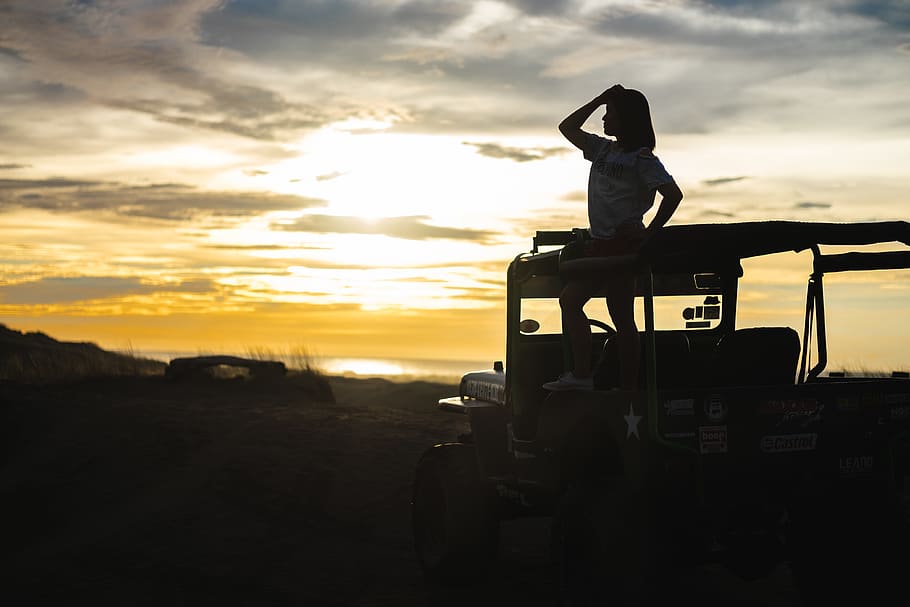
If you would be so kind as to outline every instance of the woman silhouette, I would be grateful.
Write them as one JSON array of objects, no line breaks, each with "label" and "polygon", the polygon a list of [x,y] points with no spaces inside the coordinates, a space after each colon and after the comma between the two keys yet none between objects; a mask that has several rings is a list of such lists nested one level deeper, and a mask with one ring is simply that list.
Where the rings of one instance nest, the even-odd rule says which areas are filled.
[{"label": "woman silhouette", "polygon": [[[641,92],[616,84],[573,112],[559,124],[559,130],[591,163],[588,185],[588,215],[591,240],[586,243],[584,256],[607,256],[633,253],[670,219],[684,195],[654,153],[655,139],[648,102]],[[592,342],[590,325],[582,308],[601,287],[605,287],[607,306],[617,332],[620,367],[620,388],[636,390],[641,346],[634,315],[635,275],[632,270],[619,270],[602,277],[569,280],[559,296],[564,330],[571,345],[573,368],[562,373],[559,378],[542,386],[549,390],[593,389],[591,362]],[[615,140],[583,131],[582,125],[600,105],[605,105],[603,133]],[[653,206],[656,191],[662,197],[656,214],[648,227],[644,228],[643,215]]]}]

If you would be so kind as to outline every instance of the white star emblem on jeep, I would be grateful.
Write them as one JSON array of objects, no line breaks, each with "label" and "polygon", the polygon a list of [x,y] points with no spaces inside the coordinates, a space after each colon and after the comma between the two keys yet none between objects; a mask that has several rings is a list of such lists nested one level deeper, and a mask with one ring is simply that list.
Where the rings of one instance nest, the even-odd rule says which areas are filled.
[{"label": "white star emblem on jeep", "polygon": [[627,438],[633,435],[637,438],[640,438],[638,430],[638,424],[643,417],[635,414],[632,403],[630,401],[629,413],[623,417],[627,425]]}]

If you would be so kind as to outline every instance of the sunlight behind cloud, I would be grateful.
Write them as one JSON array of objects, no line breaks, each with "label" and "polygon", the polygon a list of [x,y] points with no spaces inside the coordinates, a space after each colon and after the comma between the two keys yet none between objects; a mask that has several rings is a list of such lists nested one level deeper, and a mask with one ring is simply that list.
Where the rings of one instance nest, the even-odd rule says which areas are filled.
[{"label": "sunlight behind cloud", "polygon": [[179,166],[186,168],[214,168],[232,164],[238,162],[238,156],[226,150],[203,145],[182,145],[178,146],[133,153],[123,159],[124,164],[142,167],[154,167]]},{"label": "sunlight behind cloud", "polygon": [[456,24],[446,32],[446,37],[452,40],[469,40],[478,33],[499,24],[507,23],[520,15],[517,10],[503,3],[483,0],[475,3],[470,14]]},{"label": "sunlight behind cloud", "polygon": [[324,259],[342,266],[363,266],[383,268],[406,267],[431,267],[435,265],[449,264],[456,260],[465,263],[477,262],[488,258],[491,251],[484,247],[468,242],[445,240],[429,243],[417,240],[406,240],[366,235],[333,236],[329,241],[333,246],[331,252],[326,254]]},{"label": "sunlight behind cloud", "polygon": [[[293,193],[325,199],[331,212],[338,215],[352,215],[365,218],[425,215],[444,223],[478,226],[514,215],[513,205],[520,204],[533,208],[551,203],[560,188],[559,164],[545,160],[536,161],[532,166],[522,166],[507,160],[486,158],[465,144],[466,137],[376,133],[355,135],[349,132],[326,129],[300,143],[297,157],[268,167],[268,175],[259,178],[276,192]],[[514,138],[499,140],[517,149],[530,147],[535,153],[566,145],[556,135],[548,138]],[[318,179],[323,175],[334,175],[332,179]]]}]

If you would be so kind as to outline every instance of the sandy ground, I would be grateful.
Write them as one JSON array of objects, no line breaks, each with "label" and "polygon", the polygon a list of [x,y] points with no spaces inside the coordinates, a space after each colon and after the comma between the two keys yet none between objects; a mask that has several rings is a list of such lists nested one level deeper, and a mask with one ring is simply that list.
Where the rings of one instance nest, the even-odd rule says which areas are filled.
[{"label": "sandy ground", "polygon": [[[425,584],[419,572],[410,538],[408,505],[414,465],[424,449],[467,430],[465,417],[435,409],[437,399],[457,392],[456,386],[419,382],[400,384],[378,379],[329,378],[336,402],[319,402],[291,380],[264,385],[226,381],[174,385],[159,378],[110,380],[44,387],[1,385],[3,451],[0,479],[4,581],[0,587],[0,601],[25,605],[282,605],[329,606],[509,604],[558,605],[554,567],[547,554],[548,521],[539,518],[512,522],[503,526],[502,557],[490,581],[441,590]],[[788,570],[783,565],[766,581],[744,583],[715,567],[692,572],[680,596],[721,605],[796,605]]]}]

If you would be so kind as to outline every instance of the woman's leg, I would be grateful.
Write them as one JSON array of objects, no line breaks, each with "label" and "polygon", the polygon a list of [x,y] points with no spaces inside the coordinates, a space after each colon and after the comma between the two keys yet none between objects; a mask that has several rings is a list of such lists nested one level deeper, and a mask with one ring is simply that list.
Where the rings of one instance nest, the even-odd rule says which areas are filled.
[{"label": "woman's leg", "polygon": [[559,299],[564,327],[564,331],[570,342],[574,365],[573,374],[579,378],[586,378],[591,376],[591,361],[592,339],[590,327],[588,319],[583,310],[584,305],[589,301],[594,291],[594,285],[589,281],[571,281],[564,287]]},{"label": "woman's leg", "polygon": [[617,332],[619,362],[620,368],[620,388],[633,390],[638,389],[638,378],[640,362],[640,352],[641,348],[639,335],[634,315],[635,275],[631,273],[611,276],[606,285],[607,306]]}]

